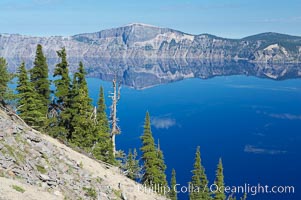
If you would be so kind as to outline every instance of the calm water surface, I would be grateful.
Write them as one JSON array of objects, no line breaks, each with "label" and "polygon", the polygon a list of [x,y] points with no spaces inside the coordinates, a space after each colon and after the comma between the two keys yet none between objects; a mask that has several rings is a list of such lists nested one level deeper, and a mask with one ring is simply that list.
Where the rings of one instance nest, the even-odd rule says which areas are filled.
[{"label": "calm water surface", "polygon": [[[299,161],[301,154],[301,79],[294,79],[282,81],[277,81],[244,76],[224,76],[205,80],[197,79],[188,79],[143,90],[137,90],[123,86],[121,93],[121,97],[118,107],[119,124],[123,133],[117,137],[117,148],[126,151],[130,148],[140,148],[141,143],[140,137],[143,132],[143,127],[145,112],[149,110],[152,120],[152,130],[156,141],[160,138],[160,146],[164,153],[167,169],[168,180],[170,180],[171,169],[175,167],[177,174],[177,182],[185,187],[190,180],[196,146],[201,146],[202,165],[204,165],[210,184],[214,181],[216,166],[219,158],[223,158],[225,181],[227,186],[242,185],[246,183],[252,185],[291,185],[295,186],[295,194],[261,195],[251,196],[247,199],[301,199],[300,187],[301,173],[301,162]],[[100,85],[104,86],[107,97],[112,89],[110,82],[105,82],[99,79],[89,78],[88,83],[91,97],[96,101]],[[187,194],[179,194],[180,199],[188,199]],[[107,105],[112,102],[107,98]]]}]

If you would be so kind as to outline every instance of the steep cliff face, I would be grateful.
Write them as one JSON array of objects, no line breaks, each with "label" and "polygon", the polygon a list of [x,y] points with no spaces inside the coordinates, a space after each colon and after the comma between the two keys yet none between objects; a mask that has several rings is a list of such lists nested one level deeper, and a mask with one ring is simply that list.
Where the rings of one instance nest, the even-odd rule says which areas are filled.
[{"label": "steep cliff face", "polygon": [[33,130],[24,124],[13,115],[8,115],[0,109],[0,199],[13,200],[54,199],[68,199],[72,200],[77,199],[129,199],[162,200],[167,199],[153,193],[144,191],[142,185],[138,184],[122,175],[118,168],[101,163],[90,158],[71,149],[54,139],[50,137]]},{"label": "steep cliff face", "polygon": [[180,58],[207,59],[215,61],[222,60],[246,60],[254,62],[298,62],[301,49],[301,37],[285,35],[284,34],[270,33],[259,34],[241,39],[230,39],[222,38],[207,34],[195,35],[188,34],[167,28],[161,28],[149,25],[141,24],[130,24],[123,27],[100,31],[101,32],[80,34],[74,36],[66,37],[54,36],[56,37],[32,37],[13,34],[0,34],[0,56],[8,58],[33,58],[36,46],[39,43],[43,45],[47,57],[52,58],[56,57],[56,51],[62,47],[66,47],[68,54],[73,57],[120,58]]}]

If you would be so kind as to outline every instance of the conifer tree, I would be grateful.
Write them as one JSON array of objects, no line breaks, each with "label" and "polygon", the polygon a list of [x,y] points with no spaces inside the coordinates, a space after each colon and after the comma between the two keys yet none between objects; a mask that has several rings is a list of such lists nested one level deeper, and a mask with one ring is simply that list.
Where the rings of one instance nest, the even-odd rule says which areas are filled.
[{"label": "conifer tree", "polygon": [[142,159],[144,163],[143,170],[144,168],[144,173],[142,179],[142,183],[148,186],[152,186],[152,184],[156,184],[158,181],[158,177],[157,179],[158,173],[158,168],[156,167],[157,163],[157,154],[154,142],[154,139],[152,135],[150,121],[150,117],[148,111],[146,114],[144,126],[144,132],[142,136],[141,135],[142,145],[141,149],[142,153]]},{"label": "conifer tree", "polygon": [[5,106],[6,106],[7,102],[8,101],[13,100],[14,96],[12,91],[13,90],[9,89],[8,85],[11,80],[13,76],[8,72],[7,67],[7,63],[5,59],[1,57],[0,58],[0,105]]},{"label": "conifer tree", "polygon": [[88,150],[96,143],[97,135],[95,131],[95,126],[91,118],[92,110],[91,99],[88,93],[88,88],[85,76],[87,76],[83,65],[81,61],[79,64],[78,72],[76,72],[73,78],[72,88],[69,94],[69,106],[63,114],[70,120],[70,124],[68,129],[69,133],[68,139],[70,139],[72,143],[78,146]]},{"label": "conifer tree", "polygon": [[106,112],[106,108],[104,92],[102,85],[100,88],[99,97],[97,105],[98,105],[97,112],[97,120],[100,125],[103,129],[103,131],[108,133],[110,137],[110,135],[109,131],[110,131],[108,118]]},{"label": "conifer tree", "polygon": [[42,107],[42,102],[39,100],[38,95],[33,86],[29,80],[26,68],[25,67],[25,63],[23,62],[20,66],[18,70],[18,78],[17,87],[16,89],[18,93],[18,97],[17,110],[18,111],[21,118],[29,125],[37,128],[41,127],[46,117],[40,112],[40,108]]},{"label": "conifer tree", "polygon": [[192,171],[193,175],[192,178],[191,183],[190,183],[193,189],[189,194],[190,200],[207,200],[211,199],[208,187],[208,182],[207,177],[205,173],[205,170],[201,163],[200,147],[197,147],[197,150],[195,155],[194,170]]},{"label": "conifer tree", "polygon": [[177,185],[176,180],[176,173],[175,169],[172,169],[172,173],[170,185],[171,185],[169,196],[171,200],[177,200],[176,183]]},{"label": "conifer tree", "polygon": [[158,184],[165,187],[165,186],[169,185],[167,183],[165,171],[166,170],[166,166],[164,160],[164,156],[162,151],[159,146],[157,150],[157,163],[159,174],[158,173],[159,181],[157,184]]},{"label": "conifer tree", "polygon": [[[220,157],[216,172],[216,178],[214,183],[219,187],[217,188],[219,188],[223,189],[224,187],[224,180],[223,169],[222,160]],[[225,195],[224,191],[217,191],[214,196],[214,200],[224,200],[226,199],[226,195]]]},{"label": "conifer tree", "polygon": [[42,106],[40,112],[45,116],[47,116],[48,110],[48,106],[50,102],[50,82],[48,76],[48,66],[46,61],[46,57],[44,55],[42,50],[42,46],[38,43],[36,51],[36,55],[34,63],[34,67],[30,70],[30,79],[34,87],[34,88],[38,94],[39,98],[42,102]]},{"label": "conifer tree", "polygon": [[156,191],[160,193],[165,192],[161,189],[166,186],[166,178],[164,172],[164,171],[166,167],[163,160],[163,156],[162,152],[157,150],[155,146],[154,139],[152,135],[151,129],[150,118],[148,111],[146,114],[144,128],[144,132],[142,136],[141,135],[142,145],[141,149],[142,153],[142,159],[144,163],[143,170],[144,173],[142,179],[142,183],[146,185],[147,186],[155,188]]},{"label": "conifer tree", "polygon": [[63,49],[59,51],[57,51],[57,54],[61,60],[62,61],[55,66],[53,77],[58,79],[54,80],[54,83],[56,87],[55,96],[58,98],[57,103],[62,105],[63,106],[67,104],[68,104],[69,100],[68,95],[69,95],[70,87],[70,81],[68,65],[66,52],[65,48],[61,48]]},{"label": "conifer tree", "polygon": [[131,148],[128,153],[127,158],[125,164],[125,169],[127,173],[126,176],[131,179],[133,180],[137,180],[139,178],[140,172],[139,160],[137,160],[137,152],[135,148],[132,154]]},{"label": "conifer tree", "polygon": [[98,130],[99,134],[97,137],[97,141],[94,148],[93,149],[93,154],[96,158],[109,163],[111,164],[115,164],[115,159],[113,153],[113,147],[112,142],[110,136],[110,131],[109,124],[106,112],[106,107],[105,103],[104,92],[102,87],[100,87],[99,100],[98,99],[97,118],[97,132]]},{"label": "conifer tree", "polygon": [[59,114],[57,117],[50,119],[49,126],[49,133],[55,137],[59,137],[63,139],[71,139],[70,131],[69,130],[71,129],[70,124],[70,117],[71,117],[67,111],[69,109],[70,105],[70,94],[71,86],[68,67],[66,52],[65,48],[61,48],[63,49],[59,51],[57,51],[57,54],[61,60],[62,61],[55,66],[53,77],[55,78],[54,83],[56,89],[54,93],[56,100],[55,102],[51,102],[59,109]]}]

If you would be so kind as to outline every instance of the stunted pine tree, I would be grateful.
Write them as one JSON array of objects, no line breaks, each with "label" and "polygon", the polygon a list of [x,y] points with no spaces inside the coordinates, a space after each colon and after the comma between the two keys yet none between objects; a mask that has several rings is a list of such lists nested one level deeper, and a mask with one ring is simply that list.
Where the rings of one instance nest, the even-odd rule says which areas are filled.
[{"label": "stunted pine tree", "polygon": [[12,91],[8,86],[8,85],[12,78],[13,77],[12,74],[9,73],[7,67],[7,63],[5,59],[1,57],[0,58],[0,105],[5,106],[6,106],[7,102],[11,100],[13,100],[14,96]]},{"label": "stunted pine tree", "polygon": [[192,179],[190,183],[192,187],[192,190],[189,195],[190,199],[191,200],[210,200],[211,198],[208,187],[208,182],[207,177],[205,173],[205,170],[201,163],[200,147],[197,147],[196,153],[195,156],[194,168],[192,172],[193,174]]},{"label": "stunted pine tree", "polygon": [[126,174],[127,177],[133,180],[137,180],[139,178],[140,172],[139,160],[137,160],[137,152],[135,148],[133,151],[133,153],[131,149],[130,149],[126,159],[125,165],[125,169],[127,173]]},{"label": "stunted pine tree", "polygon": [[[219,187],[217,188],[222,188],[223,190],[224,186],[224,180],[223,169],[222,160],[220,157],[219,162],[217,166],[216,174],[216,178],[214,183]],[[216,193],[214,195],[214,200],[224,200],[226,199],[226,195],[225,195],[224,191],[216,191]]]},{"label": "stunted pine tree", "polygon": [[21,118],[29,125],[33,127],[38,128],[42,126],[46,118],[40,111],[42,106],[42,102],[41,101],[38,97],[40,95],[38,95],[29,79],[26,68],[25,67],[25,63],[23,62],[19,67],[17,76],[18,78],[17,87],[16,89],[18,93],[18,97],[17,110],[18,111]]},{"label": "stunted pine tree", "polygon": [[48,76],[48,66],[46,61],[46,57],[44,55],[42,49],[42,47],[39,43],[37,46],[35,59],[33,68],[30,71],[30,79],[32,84],[38,95],[39,100],[42,102],[42,107],[40,108],[40,112],[45,116],[47,116],[49,103],[50,103],[50,82]]}]

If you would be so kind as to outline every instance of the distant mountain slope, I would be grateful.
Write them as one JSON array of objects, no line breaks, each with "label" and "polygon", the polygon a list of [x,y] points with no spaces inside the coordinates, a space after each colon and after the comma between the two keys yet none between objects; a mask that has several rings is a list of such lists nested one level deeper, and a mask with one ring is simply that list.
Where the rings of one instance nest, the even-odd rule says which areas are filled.
[{"label": "distant mountain slope", "polygon": [[203,60],[211,60],[215,61],[222,60],[245,60],[253,62],[295,62],[300,61],[301,43],[301,37],[275,33],[264,33],[239,39],[228,39],[215,36],[208,34],[193,35],[167,28],[162,28],[149,25],[133,23],[122,27],[105,30],[93,33],[87,33],[66,37],[55,36],[51,37],[33,37],[14,34],[0,34],[0,56],[8,58],[33,58],[36,46],[39,43],[43,45],[47,57],[53,58],[57,57],[55,51],[64,46],[66,47],[70,57],[121,58],[169,58],[185,58]]}]

